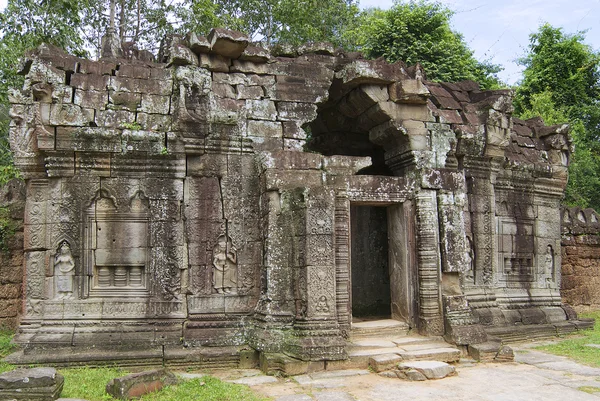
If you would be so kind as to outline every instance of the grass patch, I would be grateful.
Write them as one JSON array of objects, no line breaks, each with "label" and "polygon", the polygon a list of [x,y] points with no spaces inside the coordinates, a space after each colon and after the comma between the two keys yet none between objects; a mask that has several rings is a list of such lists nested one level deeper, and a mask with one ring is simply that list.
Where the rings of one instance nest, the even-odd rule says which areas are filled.
[{"label": "grass patch", "polygon": [[554,354],[568,357],[578,362],[591,366],[600,367],[600,348],[594,348],[585,345],[590,344],[600,344],[600,311],[586,313],[580,314],[580,317],[587,318],[595,318],[595,324],[593,329],[583,331],[567,336],[565,340],[553,344],[536,347],[536,349]]},{"label": "grass patch", "polygon": [[[199,379],[187,380],[181,379],[179,384],[166,387],[160,391],[146,395],[139,400],[143,401],[265,401],[269,399],[254,394],[247,386],[224,382],[211,376],[205,376]],[[59,371],[65,378],[65,382],[61,397],[85,399],[91,401],[108,401],[114,399],[105,392],[106,384],[113,378],[123,376],[130,372],[117,367],[105,367],[103,368],[72,368],[60,369]],[[11,343],[14,333],[6,330],[0,330],[0,359],[15,351],[17,347]],[[15,366],[0,361],[0,373],[15,369]]]},{"label": "grass patch", "polygon": [[[168,386],[160,391],[142,396],[141,401],[260,401],[264,401],[268,399],[257,396],[246,386],[224,382],[211,376],[206,376],[200,379],[182,380],[178,385]],[[114,399],[105,392],[105,385],[113,378],[127,375],[127,371],[117,368],[75,368],[59,370],[65,378],[65,384],[61,394],[61,398],[81,398],[91,401],[105,401]]]},{"label": "grass patch", "polygon": [[600,392],[600,388],[599,387],[589,386],[582,386],[577,388],[579,389],[577,390],[591,394],[593,394],[599,392]]},{"label": "grass patch", "polygon": [[61,395],[62,398],[78,398],[93,401],[112,400],[113,398],[106,394],[105,389],[107,383],[113,378],[122,376],[130,373],[119,368],[72,368],[68,369],[62,369],[58,372],[63,375],[65,379],[65,383]]},{"label": "grass patch", "polygon": [[[8,330],[0,330],[0,360],[16,350],[16,346],[11,343],[14,333]],[[15,368],[14,366],[5,362],[0,361],[0,373],[12,370]]]},{"label": "grass patch", "polygon": [[237,401],[265,401],[269,398],[261,397],[255,394],[246,386],[224,382],[216,378],[209,376],[201,378],[185,381],[175,386],[169,386],[158,392],[146,395],[140,399],[143,401]]}]

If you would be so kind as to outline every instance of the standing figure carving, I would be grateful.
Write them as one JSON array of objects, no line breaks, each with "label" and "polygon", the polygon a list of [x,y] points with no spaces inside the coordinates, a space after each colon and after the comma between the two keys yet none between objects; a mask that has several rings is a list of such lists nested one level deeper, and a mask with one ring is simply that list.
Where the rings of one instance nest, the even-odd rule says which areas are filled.
[{"label": "standing figure carving", "polygon": [[56,284],[56,298],[61,299],[73,299],[73,280],[75,273],[75,265],[70,246],[67,241],[62,241],[55,256],[54,265],[54,269]]},{"label": "standing figure carving", "polygon": [[213,287],[218,294],[236,292],[237,286],[237,252],[232,242],[231,238],[225,235],[220,235],[213,250]]},{"label": "standing figure carving", "polygon": [[544,267],[545,271],[543,273],[549,274],[553,274],[554,270],[554,254],[553,249],[551,245],[548,245],[546,249],[546,253],[544,259]]}]

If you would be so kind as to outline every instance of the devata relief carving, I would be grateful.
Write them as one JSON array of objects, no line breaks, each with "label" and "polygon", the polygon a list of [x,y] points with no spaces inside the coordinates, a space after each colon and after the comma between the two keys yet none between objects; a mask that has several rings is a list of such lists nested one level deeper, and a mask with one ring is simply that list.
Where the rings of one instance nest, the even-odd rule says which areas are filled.
[{"label": "devata relief carving", "polygon": [[217,243],[213,249],[213,287],[217,293],[222,294],[222,293],[229,294],[237,290],[238,275],[237,272],[237,252],[230,238],[225,235],[222,235],[218,237]]},{"label": "devata relief carving", "polygon": [[567,320],[560,301],[560,203],[566,183],[570,140],[565,126],[545,126],[540,119],[522,121],[513,117],[511,90],[482,91],[476,82],[430,83],[421,67],[375,60],[335,51],[328,45],[313,44],[293,49],[255,47],[239,32],[214,29],[206,39],[195,34],[165,40],[158,62],[112,58],[91,61],[75,57],[47,44],[29,53],[24,61],[25,85],[10,92],[10,140],[15,162],[27,184],[24,224],[24,317],[16,341],[34,347],[61,346],[116,350],[115,345],[176,359],[196,355],[181,346],[248,346],[266,353],[280,353],[309,362],[347,359],[346,343],[355,318],[378,316],[401,321],[420,334],[440,336],[465,347],[486,340],[486,331],[512,338],[534,312],[542,330],[576,330]]},{"label": "devata relief carving", "polygon": [[54,259],[54,271],[56,283],[56,298],[61,299],[73,299],[74,284],[73,281],[75,273],[74,271],[75,265],[73,257],[71,253],[70,245],[67,241],[63,241],[60,245],[57,253]]}]

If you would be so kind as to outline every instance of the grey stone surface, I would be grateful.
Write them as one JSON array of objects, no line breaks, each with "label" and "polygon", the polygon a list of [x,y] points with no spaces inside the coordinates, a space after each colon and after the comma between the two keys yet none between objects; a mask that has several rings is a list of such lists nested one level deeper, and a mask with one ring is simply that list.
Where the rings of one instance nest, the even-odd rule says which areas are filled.
[{"label": "grey stone surface", "polygon": [[456,371],[455,367],[443,362],[435,361],[415,361],[413,362],[403,362],[398,364],[398,368],[402,371],[407,370],[414,369],[420,372],[428,379],[441,379],[446,377],[450,375],[454,375]]},{"label": "grey stone surface", "polygon": [[[375,373],[355,377],[350,380],[346,379],[346,384],[342,390],[334,391],[347,394],[356,400],[367,401],[400,401],[409,399],[419,401],[464,401],[471,400],[494,401],[504,400],[509,401],[553,401],[576,400],[589,401],[598,399],[598,395],[582,392],[581,387],[600,387],[600,383],[595,378],[599,377],[580,375],[573,366],[562,365],[561,370],[547,369],[546,362],[516,363],[475,363],[459,364],[460,374],[441,380],[409,381],[383,377]],[[293,397],[304,397],[296,399],[304,401],[315,399],[321,388],[310,383],[298,384],[290,381],[285,388],[268,386],[261,389],[261,393],[278,399],[278,392],[296,393]],[[336,385],[339,378],[320,380],[318,384],[322,386],[327,383]],[[517,351],[525,349],[519,344]]]},{"label": "grey stone surface", "polygon": [[64,377],[58,373],[55,368],[44,368],[17,369],[0,374],[0,400],[7,400],[42,401],[52,401],[58,398],[63,388],[64,382]]},{"label": "grey stone surface", "polygon": [[319,392],[314,395],[316,401],[356,401],[356,399],[351,395],[345,392]]},{"label": "grey stone surface", "polygon": [[385,354],[381,355],[376,355],[370,358],[369,359],[369,366],[376,372],[381,372],[392,368],[397,366],[397,364],[403,359],[397,354]]},{"label": "grey stone surface", "polygon": [[275,383],[278,381],[276,377],[270,376],[256,376],[254,377],[247,377],[234,380],[231,381],[232,383],[248,385],[249,386],[253,386],[271,383]]},{"label": "grey stone surface", "polygon": [[[514,118],[511,91],[481,91],[476,82],[438,83],[424,81],[422,68],[359,58],[320,44],[273,49],[273,54],[251,45],[243,33],[214,28],[207,37],[171,35],[166,39],[157,64],[130,48],[124,60],[112,31],[105,42],[105,54],[118,57],[96,61],[83,60],[43,44],[23,62],[24,87],[10,91],[10,146],[26,184],[23,241],[25,283],[9,288],[13,321],[18,303],[13,295],[25,287],[23,329],[14,340],[41,349],[73,345],[73,352],[51,354],[33,351],[16,359],[16,363],[85,361],[90,365],[106,363],[107,354],[120,363],[151,364],[146,352],[168,346],[252,347],[264,356],[245,354],[242,362],[271,373],[302,374],[325,368],[326,364],[361,363],[376,353],[355,348],[377,347],[377,353],[395,353],[401,347],[405,358],[458,360],[457,350],[435,352],[392,341],[351,345],[346,337],[387,333],[388,341],[412,330],[462,345],[486,342],[486,331],[511,340],[577,330],[577,320],[568,320],[560,304],[561,218],[559,207],[566,183],[570,146],[566,125],[546,126],[538,119],[523,121]],[[240,347],[234,353],[224,350],[217,359],[198,356],[195,365],[238,364]],[[389,315],[385,321],[352,322],[352,315]],[[193,358],[177,352],[177,363]],[[127,350],[110,354],[117,343]],[[82,319],[90,325],[72,323]]]},{"label": "grey stone surface", "polygon": [[292,395],[288,395],[282,396],[275,398],[275,401],[311,401],[314,399],[310,396],[305,394],[294,394]]}]

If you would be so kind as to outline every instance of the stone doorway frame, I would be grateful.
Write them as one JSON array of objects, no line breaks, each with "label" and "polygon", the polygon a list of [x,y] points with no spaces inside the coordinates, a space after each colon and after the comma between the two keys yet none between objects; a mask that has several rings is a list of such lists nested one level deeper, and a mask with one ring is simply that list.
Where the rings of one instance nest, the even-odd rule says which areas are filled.
[{"label": "stone doorway frame", "polygon": [[[410,199],[414,192],[409,182],[403,177],[357,175],[350,178],[345,188],[336,190],[335,213],[335,247],[337,315],[339,327],[343,330],[349,332],[351,328],[352,311],[351,288],[351,225],[350,205],[386,207],[388,214],[388,236],[393,232],[402,231],[405,235],[402,240],[406,246],[407,250],[404,254],[406,268],[402,270],[407,276],[405,283],[409,291],[404,292],[404,309],[392,306],[392,316],[403,320],[412,327],[417,328],[419,324],[419,290],[417,256],[416,206],[414,200]],[[389,246],[388,254],[392,260],[394,246]],[[401,295],[392,293],[392,302]],[[381,191],[380,187],[386,187],[388,191]],[[401,261],[389,261],[393,263],[404,263]]]},{"label": "stone doorway frame", "polygon": [[[405,200],[404,202],[368,201],[369,202],[353,201],[349,202],[351,206],[385,208],[387,215],[386,221],[387,225],[388,242],[387,247],[388,269],[390,277],[390,319],[401,321],[416,329],[418,322],[418,285],[416,259],[416,237],[413,201]],[[350,327],[352,324],[352,307],[353,303],[352,288],[352,253],[350,245],[348,261],[349,265],[348,276],[349,319]],[[350,229],[348,242],[352,244],[352,234]],[[349,222],[351,223],[353,216],[350,212]]]}]

